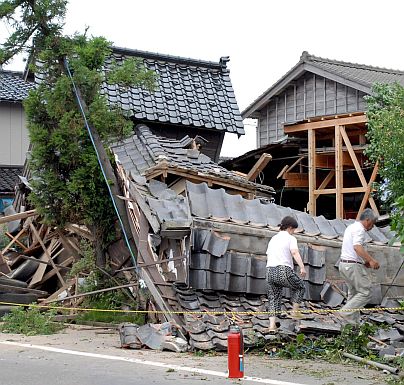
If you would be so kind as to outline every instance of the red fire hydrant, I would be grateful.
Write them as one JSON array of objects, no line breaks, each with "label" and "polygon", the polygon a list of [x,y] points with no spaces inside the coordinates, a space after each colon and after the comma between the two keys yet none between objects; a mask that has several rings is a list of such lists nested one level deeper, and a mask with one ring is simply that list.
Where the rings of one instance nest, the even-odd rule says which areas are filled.
[{"label": "red fire hydrant", "polygon": [[231,325],[230,330],[228,336],[228,371],[229,373],[228,378],[243,378],[244,374],[244,353],[243,334],[241,329],[236,325]]}]

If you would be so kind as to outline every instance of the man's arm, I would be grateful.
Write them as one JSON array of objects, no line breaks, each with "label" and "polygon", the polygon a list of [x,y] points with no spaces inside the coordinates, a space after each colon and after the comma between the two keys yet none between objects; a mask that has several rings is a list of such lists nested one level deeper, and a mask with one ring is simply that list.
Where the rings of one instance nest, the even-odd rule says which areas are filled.
[{"label": "man's arm", "polygon": [[364,248],[362,245],[358,244],[353,246],[356,253],[359,256],[365,261],[365,265],[373,269],[379,269],[380,266],[378,262],[373,258],[371,256]]}]

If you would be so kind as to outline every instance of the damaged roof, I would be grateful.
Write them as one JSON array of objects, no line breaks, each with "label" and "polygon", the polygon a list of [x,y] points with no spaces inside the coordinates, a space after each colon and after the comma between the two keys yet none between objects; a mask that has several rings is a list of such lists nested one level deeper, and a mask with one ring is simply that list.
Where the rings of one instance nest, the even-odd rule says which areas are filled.
[{"label": "damaged roof", "polygon": [[219,62],[211,62],[154,53],[117,47],[113,47],[113,53],[107,60],[105,64],[106,72],[115,63],[119,64],[127,58],[140,58],[147,69],[155,71],[157,75],[157,88],[153,93],[138,87],[126,88],[104,83],[102,89],[109,102],[119,106],[135,119],[143,121],[168,123],[216,130],[244,135],[244,128],[227,67],[228,57],[222,57]]},{"label": "damaged roof", "polygon": [[214,162],[207,156],[196,149],[190,148],[193,141],[188,135],[179,140],[162,137],[156,135],[144,124],[136,125],[134,135],[112,146],[111,149],[120,163],[128,174],[137,175],[143,175],[147,176],[152,171],[159,167],[175,171],[186,171],[191,177],[192,174],[200,176],[212,176],[228,183],[234,183],[271,194],[275,193],[272,187],[256,184],[240,176],[234,172],[228,170]]},{"label": "damaged roof", "polygon": [[14,194],[14,189],[18,181],[18,175],[21,175],[23,167],[17,166],[0,166],[0,194]]},{"label": "damaged roof", "polygon": [[[260,199],[247,200],[238,195],[231,195],[226,193],[224,189],[210,189],[206,183],[196,184],[186,181],[187,191],[192,215],[197,217],[214,219],[220,221],[260,227],[267,227],[271,229],[278,230],[281,219],[285,216],[292,216],[298,221],[299,227],[296,232],[309,236],[315,236],[327,239],[342,239],[345,229],[353,220],[347,220],[337,219],[329,220],[322,216],[312,216],[306,213],[282,206]],[[367,232],[365,242],[380,245],[387,245],[392,239],[393,234],[387,229],[381,229],[375,226],[373,229]]]},{"label": "damaged roof", "polygon": [[33,83],[28,82],[23,79],[23,73],[19,72],[0,70],[0,101],[18,102],[22,102],[28,95],[30,89],[34,88]]},{"label": "damaged roof", "polygon": [[378,83],[398,83],[404,86],[404,71],[395,70],[341,61],[318,57],[310,54],[305,50],[301,56],[299,62],[291,69],[279,80],[248,106],[242,113],[243,118],[247,118],[260,109],[273,97],[282,92],[291,82],[299,77],[307,71],[361,91],[370,95],[373,84]]}]

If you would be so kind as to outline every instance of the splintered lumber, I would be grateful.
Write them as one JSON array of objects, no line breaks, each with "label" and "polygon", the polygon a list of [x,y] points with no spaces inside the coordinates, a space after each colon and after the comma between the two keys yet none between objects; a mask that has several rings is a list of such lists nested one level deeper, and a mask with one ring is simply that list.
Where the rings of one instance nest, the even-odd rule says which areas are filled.
[{"label": "splintered lumber", "polygon": [[25,229],[22,229],[16,236],[12,236],[10,233],[6,232],[5,235],[11,239],[10,243],[2,250],[3,254],[7,252],[6,251],[10,249],[13,244],[16,243],[21,247],[22,247],[24,251],[28,248],[18,240],[18,239],[25,231]]},{"label": "splintered lumber", "polygon": [[4,284],[0,284],[0,291],[12,292],[23,293],[31,293],[39,295],[37,296],[45,297],[49,295],[49,293],[45,291],[27,288],[15,286]]},{"label": "splintered lumber", "polygon": [[66,292],[70,293],[70,288],[74,286],[72,285],[75,285],[75,281],[76,280],[72,279],[68,281],[67,281],[65,285],[64,285],[55,292],[45,299],[44,298],[41,302],[45,304],[46,304],[53,301],[53,300],[57,299],[58,296],[65,291],[68,291]]},{"label": "splintered lumber", "polygon": [[37,215],[36,210],[31,210],[24,212],[10,215],[3,217],[0,218],[0,224],[7,223],[13,221],[27,218],[33,216]]},{"label": "splintered lumber", "polygon": [[34,234],[44,251],[46,256],[54,269],[56,269],[56,273],[58,277],[58,278],[62,284],[63,285],[65,285],[65,282],[59,271],[55,265],[55,264],[52,258],[44,244],[38,233],[38,232],[33,224],[30,224],[30,227]]},{"label": "splintered lumber", "polygon": [[1,252],[0,253],[0,272],[7,274],[11,272],[11,270],[7,262],[4,258]]},{"label": "splintered lumber", "polygon": [[[58,270],[54,269],[45,274],[41,280],[42,281],[35,283],[37,284],[41,284],[45,282],[56,274],[61,268],[65,268],[72,264],[74,262],[74,258],[72,257],[70,257],[64,261],[59,265],[58,265],[57,269]],[[32,287],[33,286],[32,282],[29,286],[30,287]]]},{"label": "splintered lumber", "polygon": [[246,179],[250,181],[255,180],[258,175],[267,165],[272,159],[272,155],[265,153],[263,153],[259,159],[255,164],[247,175]]},{"label": "splintered lumber", "polygon": [[[36,271],[33,276],[29,285],[29,287],[32,287],[41,281],[45,273],[46,267],[47,269],[47,264],[41,263],[38,266]],[[54,238],[49,245],[47,249],[47,252],[48,253],[44,252],[41,256],[38,261],[40,262],[44,262],[48,259],[47,253],[51,255],[52,254],[52,250],[57,242],[58,241]]]},{"label": "splintered lumber", "polygon": [[47,303],[50,303],[63,301],[77,298],[95,294],[116,290],[118,289],[129,288],[137,285],[137,283],[129,283],[131,284],[127,284],[98,290],[78,294],[63,298],[63,299],[46,300]]}]

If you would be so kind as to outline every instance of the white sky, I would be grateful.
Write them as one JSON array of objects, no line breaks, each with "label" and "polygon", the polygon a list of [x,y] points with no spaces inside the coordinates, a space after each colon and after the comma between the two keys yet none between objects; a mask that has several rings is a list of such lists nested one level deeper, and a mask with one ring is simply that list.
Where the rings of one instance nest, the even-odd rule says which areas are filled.
[{"label": "white sky", "polygon": [[[217,62],[221,56],[230,56],[230,74],[240,110],[245,108],[296,64],[304,50],[316,56],[396,69],[404,70],[403,27],[404,1],[400,0],[333,0],[243,0],[113,0],[69,0],[66,24],[66,33],[83,32],[86,25],[90,27],[89,32],[93,36],[103,35],[118,46]],[[239,139],[233,134],[227,134],[221,155],[226,156],[239,155],[255,147],[255,128],[246,121],[246,135]],[[21,61],[16,61],[5,68],[15,70],[22,70],[24,66]],[[0,29],[2,41],[7,31],[3,25]]]}]

